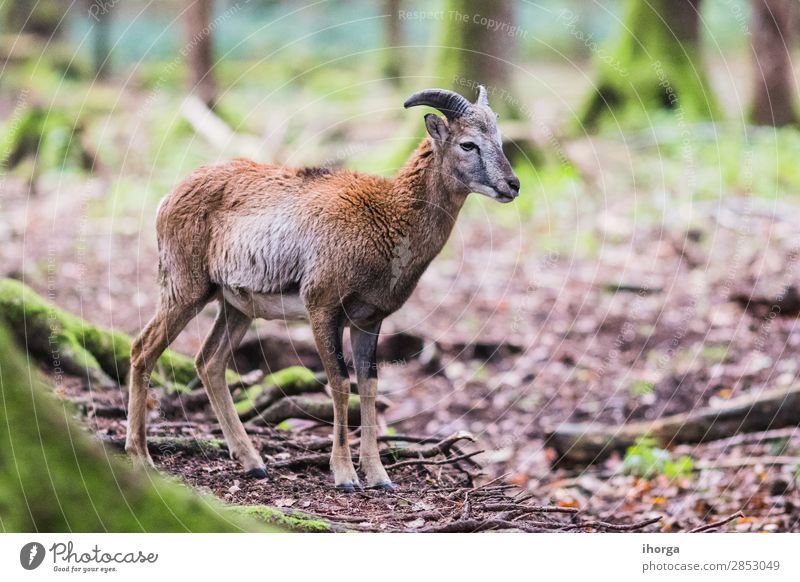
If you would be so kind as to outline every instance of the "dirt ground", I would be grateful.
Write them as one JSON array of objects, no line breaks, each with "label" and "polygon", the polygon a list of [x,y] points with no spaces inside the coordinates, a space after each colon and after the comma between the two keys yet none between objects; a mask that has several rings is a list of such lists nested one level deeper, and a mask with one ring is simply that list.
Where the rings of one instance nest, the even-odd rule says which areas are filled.
[{"label": "dirt ground", "polygon": [[[595,422],[614,426],[718,404],[734,397],[797,383],[798,308],[785,299],[796,277],[795,208],[731,200],[716,205],[689,229],[654,222],[597,226],[598,250],[580,255],[541,246],[525,226],[491,223],[491,210],[462,217],[447,249],[432,265],[407,305],[387,321],[380,350],[381,392],[392,404],[383,418],[391,434],[439,439],[463,430],[476,437],[463,451],[485,451],[472,458],[480,466],[404,466],[390,471],[396,492],[337,493],[322,466],[293,466],[286,461],[318,453],[330,439],[330,426],[297,421],[253,435],[266,457],[270,475],[263,481],[248,481],[225,455],[169,450],[156,458],[159,468],[234,505],[266,505],[320,516],[347,530],[412,531],[442,528],[455,521],[499,523],[474,529],[509,529],[502,522],[517,519],[523,529],[604,530],[598,523],[630,525],[660,517],[641,531],[687,531],[741,512],[741,516],[719,527],[723,531],[800,531],[800,500],[797,467],[768,460],[800,455],[800,430],[765,433],[760,438],[668,446],[670,456],[689,455],[695,464],[690,474],[645,479],[625,474],[620,454],[588,466],[560,467],[546,436],[564,422]],[[134,334],[154,311],[156,257],[152,210],[95,218],[91,209],[104,184],[75,182],[30,198],[23,185],[7,184],[0,244],[0,274],[20,278],[58,305],[96,323]],[[271,371],[299,362],[319,371],[307,328],[270,322],[255,326],[234,359],[240,373],[256,368]],[[58,388],[85,412],[87,426],[105,441],[124,437],[124,389],[91,392],[79,379]],[[154,410],[150,435],[172,438],[219,438],[219,428],[208,410],[164,412],[163,408]],[[198,348],[215,310],[209,307],[175,343],[176,350],[191,354]],[[532,521],[485,507],[517,503],[564,509]],[[740,298],[764,297],[764,305]]]}]

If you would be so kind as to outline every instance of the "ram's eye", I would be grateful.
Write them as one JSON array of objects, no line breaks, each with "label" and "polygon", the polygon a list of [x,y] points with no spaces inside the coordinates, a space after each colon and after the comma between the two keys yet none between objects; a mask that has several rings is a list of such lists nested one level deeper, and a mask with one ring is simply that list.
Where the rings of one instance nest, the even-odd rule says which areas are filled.
[{"label": "ram's eye", "polygon": [[475,143],[471,142],[462,142],[464,143],[460,143],[460,147],[465,151],[472,151],[477,149],[477,145]]}]

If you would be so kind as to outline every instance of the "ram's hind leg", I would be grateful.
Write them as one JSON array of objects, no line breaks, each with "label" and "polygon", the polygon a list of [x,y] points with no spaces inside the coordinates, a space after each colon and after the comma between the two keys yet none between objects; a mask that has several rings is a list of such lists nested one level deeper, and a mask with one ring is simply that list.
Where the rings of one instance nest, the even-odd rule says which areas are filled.
[{"label": "ram's hind leg", "polygon": [[173,304],[160,303],[155,315],[132,344],[131,353],[131,365],[129,381],[128,423],[125,450],[134,461],[147,465],[153,466],[147,447],[146,436],[147,398],[150,376],[158,359],[170,344],[202,307],[205,301],[177,306]]},{"label": "ram's hind leg", "polygon": [[233,400],[226,381],[225,374],[231,354],[246,332],[252,320],[225,301],[220,299],[220,307],[212,329],[206,339],[196,361],[199,376],[209,396],[209,400],[220,424],[232,457],[242,464],[249,477],[260,478],[266,477],[266,470],[263,461],[251,442],[235,409]]}]

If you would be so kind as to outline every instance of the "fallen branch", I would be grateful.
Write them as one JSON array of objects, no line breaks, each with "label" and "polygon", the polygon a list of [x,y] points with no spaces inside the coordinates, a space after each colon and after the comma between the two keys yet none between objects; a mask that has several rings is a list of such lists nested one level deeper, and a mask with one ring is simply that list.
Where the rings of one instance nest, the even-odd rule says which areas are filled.
[{"label": "fallen branch", "polygon": [[682,443],[698,443],[724,438],[737,433],[757,431],[798,425],[797,411],[800,407],[800,385],[787,389],[783,388],[764,391],[754,395],[747,395],[732,399],[717,407],[705,407],[694,411],[668,416],[652,421],[635,422],[620,426],[606,426],[594,424],[564,424],[548,435],[547,444],[556,450],[555,464],[579,464],[596,463],[616,451],[623,451],[640,437],[645,435],[654,438],[662,447]]},{"label": "fallen branch", "polygon": [[191,94],[184,101],[180,109],[181,116],[192,126],[194,130],[218,150],[253,159],[259,159],[261,151],[261,140],[253,136],[238,134],[224,121],[205,105],[202,100]]}]

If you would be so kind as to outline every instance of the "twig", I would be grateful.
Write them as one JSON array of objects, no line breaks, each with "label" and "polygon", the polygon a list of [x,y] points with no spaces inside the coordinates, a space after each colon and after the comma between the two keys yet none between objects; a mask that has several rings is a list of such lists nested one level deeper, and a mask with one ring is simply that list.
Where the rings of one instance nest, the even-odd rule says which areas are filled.
[{"label": "twig", "polygon": [[555,513],[574,514],[578,513],[578,509],[569,507],[547,506],[542,506],[522,505],[511,503],[492,503],[478,506],[487,511],[517,511],[527,513]]},{"label": "twig", "polygon": [[590,521],[567,525],[562,527],[560,531],[566,531],[585,528],[601,528],[610,531],[616,531],[621,532],[637,530],[653,524],[661,520],[663,518],[659,516],[631,524],[614,524],[597,520]]},{"label": "twig", "polygon": [[418,465],[442,465],[455,463],[458,461],[486,452],[483,450],[476,451],[455,457],[448,458],[440,460],[435,460],[422,458],[418,459],[412,459],[391,464],[384,467],[388,470],[398,468],[403,466]]},{"label": "twig", "polygon": [[415,530],[422,533],[471,533],[495,529],[516,529],[528,532],[538,532],[551,531],[546,527],[541,527],[520,522],[514,522],[496,519],[483,520],[477,519],[465,519],[456,521],[442,525],[431,526],[423,529]]},{"label": "twig", "polygon": [[698,533],[705,532],[710,530],[715,529],[732,521],[738,518],[743,516],[742,510],[737,512],[719,521],[703,525],[695,528],[689,531],[689,533]]},{"label": "twig", "polygon": [[[455,443],[462,440],[475,440],[469,433],[460,432],[437,442],[434,446],[419,449],[391,447],[380,452],[381,458],[385,460],[392,459],[406,459],[411,458],[416,459],[421,458],[426,459],[440,455],[446,455]],[[330,454],[313,454],[275,462],[270,465],[276,468],[296,468],[309,466],[328,467]]]},{"label": "twig", "polygon": [[430,437],[407,435],[382,435],[377,437],[378,442],[405,442],[417,444],[425,444],[436,443],[439,439],[436,437]]}]

